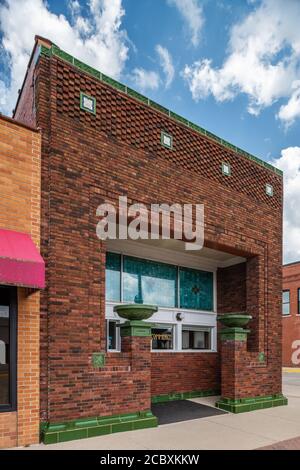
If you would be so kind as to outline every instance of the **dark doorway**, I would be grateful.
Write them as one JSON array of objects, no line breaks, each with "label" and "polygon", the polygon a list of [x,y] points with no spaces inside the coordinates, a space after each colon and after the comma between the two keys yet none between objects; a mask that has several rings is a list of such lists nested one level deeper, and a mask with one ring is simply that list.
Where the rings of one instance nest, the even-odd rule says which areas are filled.
[{"label": "dark doorway", "polygon": [[158,418],[158,425],[169,424],[184,421],[191,420],[213,416],[219,415],[226,414],[226,412],[220,410],[212,407],[187,400],[177,400],[168,402],[155,404],[152,405],[152,411],[154,415]]}]

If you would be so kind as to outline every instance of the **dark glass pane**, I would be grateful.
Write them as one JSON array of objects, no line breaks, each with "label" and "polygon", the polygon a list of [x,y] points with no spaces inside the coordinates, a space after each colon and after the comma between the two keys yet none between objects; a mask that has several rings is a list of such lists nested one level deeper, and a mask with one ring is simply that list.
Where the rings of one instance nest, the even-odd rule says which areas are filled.
[{"label": "dark glass pane", "polygon": [[124,262],[123,271],[123,300],[130,302],[137,302],[157,305],[165,307],[176,307],[177,291],[177,267],[162,263],[125,256],[123,262]]},{"label": "dark glass pane", "polygon": [[116,322],[112,321],[109,321],[108,328],[108,349],[112,350],[116,350],[117,348],[117,329]]},{"label": "dark glass pane", "polygon": [[180,268],[180,308],[213,311],[213,273],[186,268]]},{"label": "dark glass pane", "polygon": [[182,334],[182,349],[193,349],[197,350],[206,349],[210,349],[210,332],[208,331],[204,331],[188,329],[186,331],[183,327]]},{"label": "dark glass pane", "polygon": [[106,253],[106,276],[105,280],[106,292],[106,300],[111,301],[121,301],[121,255],[114,253]]},{"label": "dark glass pane", "polygon": [[0,405],[10,405],[10,386],[9,388],[10,380],[10,330],[9,307],[9,289],[0,288]]},{"label": "dark glass pane", "polygon": [[163,326],[158,326],[154,328],[152,328],[152,349],[156,350],[173,349],[173,327]]}]

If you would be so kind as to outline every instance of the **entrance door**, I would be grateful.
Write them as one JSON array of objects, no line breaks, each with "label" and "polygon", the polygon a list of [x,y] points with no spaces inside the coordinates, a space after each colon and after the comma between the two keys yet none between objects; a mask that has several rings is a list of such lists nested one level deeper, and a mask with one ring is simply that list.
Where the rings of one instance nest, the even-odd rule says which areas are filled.
[{"label": "entrance door", "polygon": [[12,411],[16,409],[16,313],[17,309],[16,298],[17,289],[13,287],[0,286],[0,411]]}]

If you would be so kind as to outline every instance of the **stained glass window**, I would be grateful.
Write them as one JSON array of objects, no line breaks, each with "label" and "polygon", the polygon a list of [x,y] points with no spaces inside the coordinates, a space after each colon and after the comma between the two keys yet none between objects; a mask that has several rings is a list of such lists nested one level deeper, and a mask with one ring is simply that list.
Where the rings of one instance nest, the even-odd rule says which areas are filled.
[{"label": "stained glass window", "polygon": [[[164,263],[128,256],[124,256],[114,253],[107,253],[106,258],[106,300],[111,301],[116,301],[133,302],[158,305],[164,307],[212,311],[213,309],[213,273],[201,271],[194,269],[179,267]],[[123,296],[121,296],[121,277],[122,281]],[[120,260],[123,259],[123,266]],[[179,285],[179,296],[178,293],[178,283]],[[121,274],[121,264],[123,270]]]},{"label": "stained glass window", "polygon": [[177,267],[172,265],[126,256],[124,256],[123,275],[123,299],[124,301],[158,305],[164,307],[177,307]]},{"label": "stained glass window", "polygon": [[121,301],[121,255],[114,253],[107,253],[106,256],[106,300],[111,301]]},{"label": "stained glass window", "polygon": [[209,272],[206,272],[188,268],[180,268],[179,272],[180,284],[180,308],[213,311],[213,273]]}]

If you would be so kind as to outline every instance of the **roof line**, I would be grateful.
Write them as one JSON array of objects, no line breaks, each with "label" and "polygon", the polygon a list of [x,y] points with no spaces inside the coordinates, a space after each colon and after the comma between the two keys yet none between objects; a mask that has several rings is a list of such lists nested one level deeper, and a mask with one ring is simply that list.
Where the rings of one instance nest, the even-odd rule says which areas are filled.
[{"label": "roof line", "polygon": [[163,106],[125,85],[108,76],[79,60],[61,49],[53,43],[46,39],[38,36],[37,35],[36,40],[39,44],[41,54],[49,57],[54,56],[58,57],[91,76],[111,86],[121,92],[143,104],[152,108],[162,113],[170,118],[194,131],[206,136],[224,147],[250,160],[280,176],[284,173],[279,169],[259,158],[245,151],[223,139]]},{"label": "roof line", "polygon": [[283,267],[286,267],[294,265],[300,264],[300,260],[298,261],[297,261],[289,263],[283,265]]},{"label": "roof line", "polygon": [[25,128],[33,132],[39,133],[40,131],[41,130],[35,127],[24,123],[20,121],[2,114],[1,112],[0,114],[0,120],[3,120],[15,125]]}]

